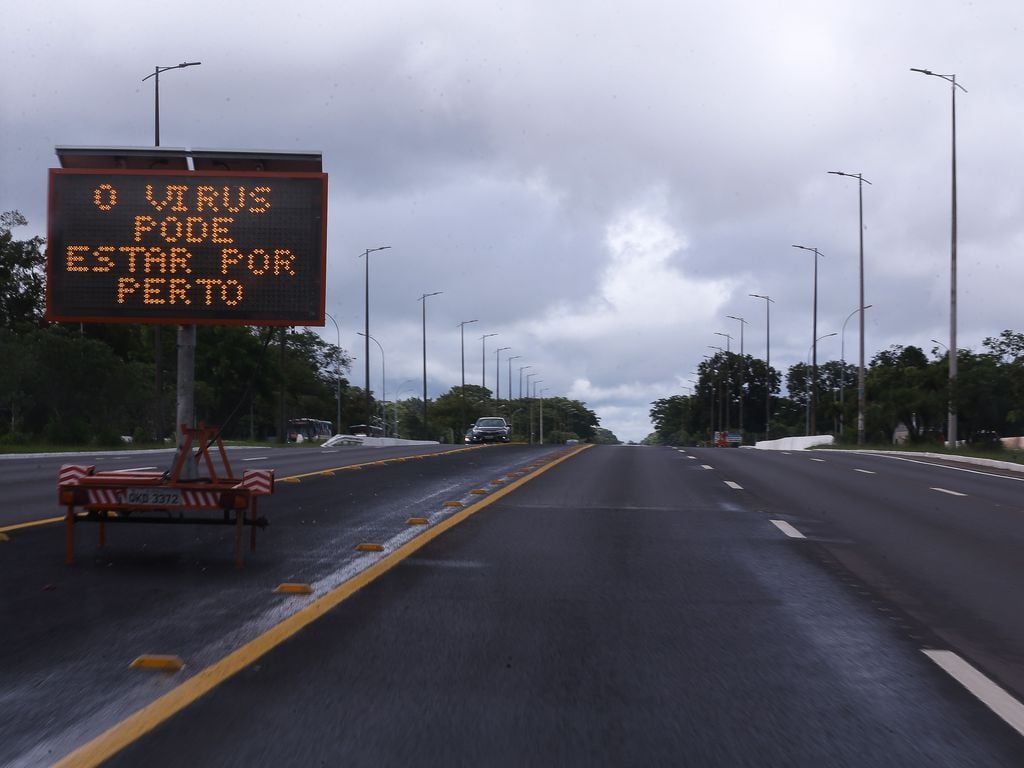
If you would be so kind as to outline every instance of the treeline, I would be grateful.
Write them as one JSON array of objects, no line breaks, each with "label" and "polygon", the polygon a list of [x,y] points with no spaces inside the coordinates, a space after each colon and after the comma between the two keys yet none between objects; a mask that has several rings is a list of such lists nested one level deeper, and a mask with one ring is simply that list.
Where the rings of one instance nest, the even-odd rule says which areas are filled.
[{"label": "treeline", "polygon": [[[173,437],[176,429],[176,327],[129,324],[61,324],[45,322],[45,258],[43,238],[16,240],[11,231],[28,223],[15,211],[0,216],[0,446],[44,442],[56,445],[117,445],[127,436],[144,445]],[[615,442],[615,436],[600,428],[596,415],[581,402],[559,398],[494,401],[487,389],[467,386],[464,394],[457,387],[426,404],[426,422],[422,400],[413,397],[396,403],[382,403],[350,383],[351,358],[347,351],[326,342],[312,330],[200,325],[197,329],[195,365],[195,421],[221,427],[224,438],[281,441],[291,418],[325,419],[341,431],[461,442],[467,425],[481,415],[505,415],[518,438],[539,440],[543,412],[545,442],[563,442],[568,439]]]},{"label": "treeline", "polygon": [[[769,417],[770,438],[809,434],[832,434],[841,443],[857,443],[858,395],[858,368],[849,362],[829,361],[819,365],[811,411],[811,366],[801,362],[790,367],[785,375],[787,396],[780,395],[783,374],[773,368],[767,371],[763,361],[722,351],[701,363],[693,391],[654,401],[649,414],[656,429],[647,442],[689,445],[709,441],[716,430],[742,431],[745,443],[764,438]],[[950,398],[948,354],[944,348],[933,348],[929,354],[919,347],[896,345],[875,355],[865,370],[865,443],[891,444],[898,429],[905,429],[908,441],[944,443]],[[984,339],[982,351],[958,350],[956,388],[951,394],[957,416],[958,438],[976,446],[998,445],[996,438],[1021,435],[1024,430],[1024,334],[1005,329],[997,336]],[[771,390],[770,411],[764,398]]]},{"label": "treeline", "polygon": [[489,389],[474,385],[466,385],[465,390],[458,386],[453,387],[446,393],[427,403],[427,424],[423,420],[423,401],[419,398],[410,398],[396,403],[382,404],[376,423],[384,426],[384,435],[395,434],[396,423],[399,436],[407,437],[423,437],[449,442],[461,442],[469,425],[482,416],[503,416],[511,426],[514,440],[531,442],[564,443],[569,439],[597,443],[618,443],[617,438],[610,432],[600,427],[597,415],[580,401],[561,397],[494,400]]}]

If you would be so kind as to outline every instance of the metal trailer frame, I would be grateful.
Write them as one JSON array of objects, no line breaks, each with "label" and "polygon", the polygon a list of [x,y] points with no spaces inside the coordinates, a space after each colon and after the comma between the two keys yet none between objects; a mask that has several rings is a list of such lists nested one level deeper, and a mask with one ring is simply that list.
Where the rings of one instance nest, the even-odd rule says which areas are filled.
[{"label": "metal trailer frame", "polygon": [[[99,546],[105,546],[107,523],[129,523],[235,525],[235,564],[241,568],[243,561],[242,533],[244,526],[251,526],[250,551],[255,551],[256,529],[268,526],[266,518],[258,516],[258,497],[273,494],[274,469],[245,470],[240,478],[234,476],[218,428],[201,425],[194,429],[181,425],[184,441],[170,472],[95,472],[95,466],[65,464],[61,467],[58,478],[58,500],[66,509],[66,564],[74,565],[74,531],[76,523],[99,522]],[[203,467],[207,476],[197,477],[186,471],[186,462],[192,462],[196,473]],[[215,445],[222,469],[220,473],[210,450]],[[202,515],[219,512],[219,516]]]}]

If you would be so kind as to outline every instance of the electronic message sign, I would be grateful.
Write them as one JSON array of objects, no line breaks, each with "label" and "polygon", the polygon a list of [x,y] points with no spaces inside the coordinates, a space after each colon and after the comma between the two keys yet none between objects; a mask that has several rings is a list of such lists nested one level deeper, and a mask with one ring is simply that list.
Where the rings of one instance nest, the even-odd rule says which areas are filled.
[{"label": "electronic message sign", "polygon": [[47,257],[47,318],[54,321],[277,325],[324,325],[327,181],[324,173],[211,172],[50,169],[49,222]]}]

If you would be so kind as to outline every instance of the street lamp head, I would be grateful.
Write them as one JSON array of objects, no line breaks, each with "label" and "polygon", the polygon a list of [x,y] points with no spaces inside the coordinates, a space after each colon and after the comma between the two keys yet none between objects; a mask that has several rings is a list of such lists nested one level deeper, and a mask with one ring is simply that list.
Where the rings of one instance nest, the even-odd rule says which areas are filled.
[{"label": "street lamp head", "polygon": [[956,75],[954,74],[949,75],[937,73],[927,69],[910,67],[910,71],[916,72],[927,75],[938,77],[947,81],[950,82],[953,88],[960,88],[963,92],[967,92],[963,86],[956,82]]},{"label": "street lamp head", "polygon": [[458,324],[458,327],[463,327],[464,325],[474,323],[479,321],[475,318],[474,320],[462,321]]},{"label": "street lamp head", "polygon": [[747,294],[751,297],[763,299],[769,302],[774,303],[773,299],[766,295],[754,294]]},{"label": "street lamp head", "polygon": [[820,250],[815,247],[809,247],[801,245],[792,245],[792,247],[808,251],[814,252],[818,256],[824,257],[824,254]]},{"label": "street lamp head", "polygon": [[860,182],[866,183],[871,185],[871,182],[864,178],[861,173],[849,173],[837,171],[827,171],[828,174],[843,176],[857,179],[859,183]]},{"label": "street lamp head", "polygon": [[381,247],[368,248],[358,255],[359,258],[368,257],[369,254],[375,252],[390,249],[392,246],[379,246]]},{"label": "street lamp head", "polygon": [[155,66],[154,71],[142,79],[142,83],[153,77],[157,77],[162,73],[174,69],[200,65],[202,62],[183,62],[177,65],[167,66]]},{"label": "street lamp head", "polygon": [[426,298],[442,294],[444,291],[436,291],[438,292],[424,293],[418,300],[422,301]]}]

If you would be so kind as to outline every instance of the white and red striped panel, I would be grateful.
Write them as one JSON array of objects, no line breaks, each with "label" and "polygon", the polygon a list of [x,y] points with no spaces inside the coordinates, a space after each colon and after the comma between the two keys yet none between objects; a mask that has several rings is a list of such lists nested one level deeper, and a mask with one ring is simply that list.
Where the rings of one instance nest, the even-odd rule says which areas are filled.
[{"label": "white and red striped panel", "polygon": [[253,495],[268,495],[273,493],[274,479],[274,470],[268,470],[259,469],[255,470],[245,470],[239,487],[248,488]]},{"label": "white and red striped panel", "polygon": [[58,486],[77,484],[81,478],[92,475],[96,467],[92,465],[87,466],[66,464],[61,466],[58,475]]},{"label": "white and red striped panel", "polygon": [[220,493],[208,491],[182,490],[183,506],[190,507],[220,507]]},{"label": "white and red striped panel", "polygon": [[89,504],[93,505],[102,504],[108,504],[113,505],[122,504],[124,489],[106,489],[90,488],[88,491]]}]

